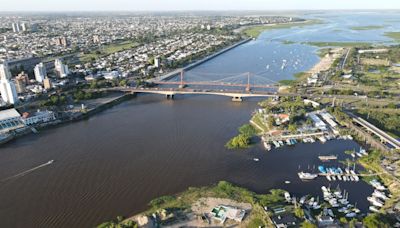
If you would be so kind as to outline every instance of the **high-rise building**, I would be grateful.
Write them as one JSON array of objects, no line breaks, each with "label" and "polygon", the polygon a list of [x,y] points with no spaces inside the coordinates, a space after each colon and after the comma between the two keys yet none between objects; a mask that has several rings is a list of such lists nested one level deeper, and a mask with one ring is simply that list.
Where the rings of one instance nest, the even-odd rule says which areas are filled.
[{"label": "high-rise building", "polygon": [[35,80],[40,83],[44,82],[43,81],[47,76],[46,68],[44,64],[42,63],[40,63],[36,65],[34,69]]},{"label": "high-rise building", "polygon": [[93,43],[97,43],[96,44],[100,43],[100,39],[99,35],[94,35],[93,38]]},{"label": "high-rise building", "polygon": [[12,23],[12,28],[14,33],[16,33],[20,32],[20,26],[18,22],[14,23]]},{"label": "high-rise building", "polygon": [[29,77],[28,76],[25,72],[22,72],[15,77],[15,82],[16,90],[18,94],[26,92],[26,85],[27,85],[29,81]]},{"label": "high-rise building", "polygon": [[55,39],[55,41],[56,45],[60,46],[64,46],[64,47],[68,46],[68,41],[66,37],[59,37]]},{"label": "high-rise building", "polygon": [[18,98],[15,85],[12,81],[8,80],[1,80],[0,83],[0,88],[1,96],[3,101],[10,104],[14,104],[18,103]]},{"label": "high-rise building", "polygon": [[27,24],[26,23],[22,23],[21,26],[21,30],[23,31],[27,31]]},{"label": "high-rise building", "polygon": [[55,62],[55,71],[57,76],[61,78],[63,78],[67,77],[69,73],[68,66],[63,64],[61,60],[60,59],[56,59]]},{"label": "high-rise building", "polygon": [[7,80],[11,79],[11,74],[8,67],[8,62],[4,62],[3,64],[0,64],[0,80]]},{"label": "high-rise building", "polygon": [[48,90],[52,88],[52,84],[50,79],[49,78],[45,78],[43,82],[44,86],[44,89]]},{"label": "high-rise building", "polygon": [[11,74],[8,68],[8,64],[9,63],[5,62],[4,63],[0,65],[0,90],[1,96],[3,101],[10,104],[14,104],[18,102],[18,98],[16,90],[15,85],[14,83],[10,81],[11,75]]}]

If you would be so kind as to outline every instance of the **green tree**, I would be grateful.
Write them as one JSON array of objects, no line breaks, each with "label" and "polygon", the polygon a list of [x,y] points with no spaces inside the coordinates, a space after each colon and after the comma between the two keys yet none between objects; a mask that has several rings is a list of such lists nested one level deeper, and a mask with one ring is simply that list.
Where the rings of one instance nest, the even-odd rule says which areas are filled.
[{"label": "green tree", "polygon": [[317,228],[317,226],[316,225],[311,223],[307,221],[304,221],[303,224],[302,222],[300,227],[303,228]]},{"label": "green tree", "polygon": [[242,125],[239,129],[240,134],[247,135],[245,136],[251,137],[255,135],[256,134],[256,130],[255,129],[252,125],[248,124],[244,124],[246,125]]},{"label": "green tree", "polygon": [[288,129],[292,134],[293,132],[293,134],[297,132],[297,126],[294,124],[289,124]]},{"label": "green tree", "polygon": [[234,149],[247,148],[250,143],[250,140],[248,136],[241,134],[239,134],[239,135],[231,139],[225,146],[230,149]]}]

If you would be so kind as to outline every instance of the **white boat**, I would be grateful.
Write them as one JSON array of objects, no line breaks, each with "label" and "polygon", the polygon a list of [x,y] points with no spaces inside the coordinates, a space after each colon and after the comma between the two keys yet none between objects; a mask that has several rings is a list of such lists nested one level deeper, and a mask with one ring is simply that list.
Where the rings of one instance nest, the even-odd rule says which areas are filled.
[{"label": "white boat", "polygon": [[347,182],[348,180],[347,176],[345,175],[343,175],[343,181]]},{"label": "white boat", "polygon": [[55,161],[53,160],[51,160],[47,162],[47,164],[51,164]]},{"label": "white boat", "polygon": [[329,176],[331,175],[327,175],[326,177],[328,181],[332,181],[331,177]]},{"label": "white boat", "polygon": [[386,194],[377,190],[376,189],[373,193],[373,197],[374,196],[383,200],[387,200],[389,198],[385,195]]},{"label": "white boat", "polygon": [[254,161],[258,162],[260,160],[257,158],[253,158]]},{"label": "white boat", "polygon": [[317,138],[323,143],[325,143],[327,141],[325,137],[323,136]]},{"label": "white boat", "polygon": [[367,197],[367,200],[372,203],[373,206],[379,207],[383,207],[383,202],[378,199],[374,197]]},{"label": "white boat", "polygon": [[341,181],[342,181],[342,176],[341,175],[337,175],[338,180]]},{"label": "white boat", "polygon": [[285,191],[284,196],[287,202],[291,202],[291,198],[289,193],[287,191],[286,193]]},{"label": "white boat", "polygon": [[353,212],[346,214],[345,217],[350,218],[354,218],[357,214]]},{"label": "white boat", "polygon": [[378,213],[379,212],[379,208],[378,210],[375,206],[370,206],[369,209],[370,211]]},{"label": "white boat", "polygon": [[300,204],[304,204],[307,197],[308,196],[304,196],[302,197],[301,197],[299,202]]},{"label": "white boat", "polygon": [[266,150],[269,151],[271,150],[271,145],[269,144],[265,141],[264,140],[263,144]]},{"label": "white boat", "polygon": [[332,174],[331,179],[334,181],[336,181],[336,177],[333,175]]},{"label": "white boat", "polygon": [[307,173],[303,172],[299,172],[298,175],[300,179],[305,180],[312,180],[318,177],[318,175],[316,174]]}]

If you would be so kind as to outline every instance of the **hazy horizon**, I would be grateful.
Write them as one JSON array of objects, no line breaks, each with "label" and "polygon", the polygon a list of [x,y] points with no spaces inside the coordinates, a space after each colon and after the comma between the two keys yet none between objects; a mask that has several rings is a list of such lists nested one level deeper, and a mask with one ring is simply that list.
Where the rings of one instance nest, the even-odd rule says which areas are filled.
[{"label": "hazy horizon", "polygon": [[75,0],[63,1],[41,0],[34,1],[28,0],[16,0],[12,1],[0,0],[1,6],[0,12],[16,12],[20,11],[33,12],[58,12],[81,11],[119,11],[123,12],[132,11],[130,12],[141,11],[296,11],[319,10],[393,10],[400,9],[400,1],[392,0],[382,0],[378,2],[373,0],[337,0],[331,1],[309,0],[288,0],[284,1],[276,0],[220,0],[216,1],[204,0],[172,0],[161,2],[158,0],[134,1],[125,0],[103,1],[90,0],[84,1]]}]

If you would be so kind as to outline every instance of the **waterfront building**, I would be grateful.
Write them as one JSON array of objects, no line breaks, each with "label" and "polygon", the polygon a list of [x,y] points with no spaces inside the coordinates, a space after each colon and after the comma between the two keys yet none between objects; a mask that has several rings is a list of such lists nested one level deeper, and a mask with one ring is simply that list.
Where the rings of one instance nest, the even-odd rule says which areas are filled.
[{"label": "waterfront building", "polygon": [[55,62],[55,71],[57,76],[61,78],[63,78],[67,77],[69,73],[68,66],[63,64],[61,60],[60,59],[56,59]]},{"label": "waterfront building", "polygon": [[47,76],[46,68],[44,64],[42,63],[40,63],[36,65],[34,69],[35,80],[40,83],[44,82],[43,81]]},{"label": "waterfront building", "polygon": [[49,110],[43,111],[38,110],[37,112],[32,114],[28,113],[27,112],[23,113],[22,118],[23,123],[29,126],[30,125],[38,124],[40,123],[44,123],[52,121],[56,119],[55,114],[53,111],[47,111]]},{"label": "waterfront building", "polygon": [[21,115],[20,114],[16,109],[12,108],[13,109],[9,109],[0,111],[0,134],[3,134],[16,129],[25,127],[21,119]]},{"label": "waterfront building", "polygon": [[308,117],[310,117],[313,122],[315,127],[321,130],[326,130],[326,124],[314,113],[307,113]]},{"label": "waterfront building", "polygon": [[9,104],[14,104],[18,103],[18,98],[16,89],[15,85],[12,81],[8,80],[1,80],[0,83],[0,90],[1,96],[3,101]]},{"label": "waterfront building", "polygon": [[49,78],[45,78],[43,81],[44,89],[48,90],[52,88],[52,83],[50,79]]}]

